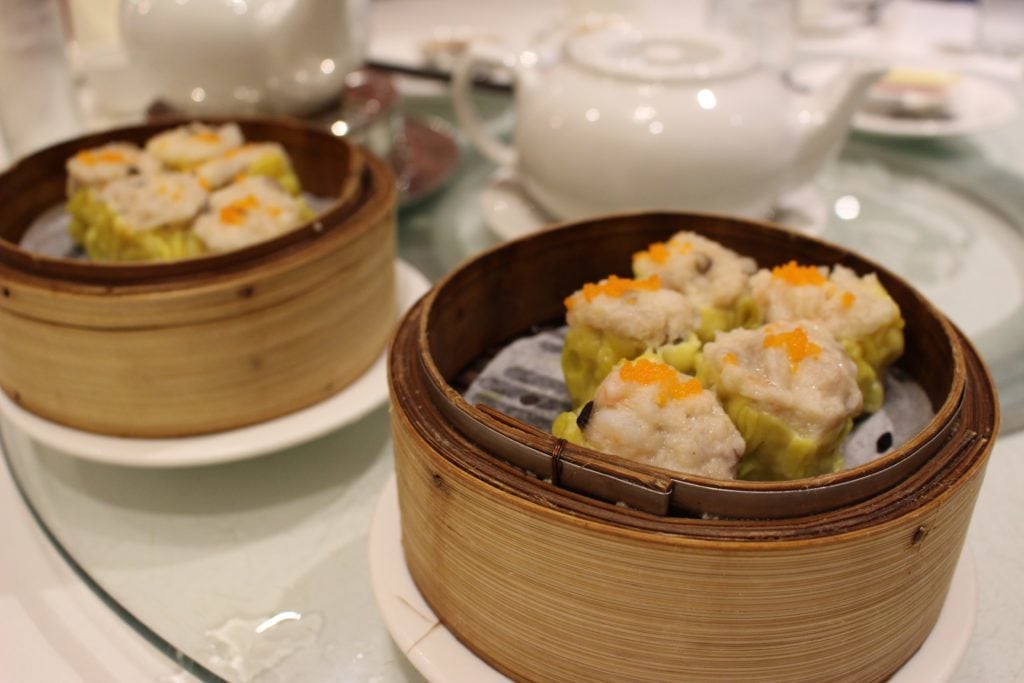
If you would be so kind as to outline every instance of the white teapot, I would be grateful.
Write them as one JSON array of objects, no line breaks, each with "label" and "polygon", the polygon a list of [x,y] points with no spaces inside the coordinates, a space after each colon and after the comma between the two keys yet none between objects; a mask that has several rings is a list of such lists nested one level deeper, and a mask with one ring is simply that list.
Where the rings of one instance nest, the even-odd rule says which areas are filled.
[{"label": "white teapot", "polygon": [[[732,213],[762,217],[769,213],[779,195],[807,183],[839,147],[865,92],[884,69],[848,68],[825,87],[808,94],[787,83],[779,74],[758,66],[750,48],[726,35],[710,33],[692,36],[644,32],[628,26],[618,25],[570,35],[550,54],[529,51],[513,57],[471,49],[453,69],[453,103],[461,128],[484,155],[514,170],[527,193],[554,217],[570,219],[592,214],[644,209],[674,209]],[[479,67],[511,67],[515,75],[515,146],[504,143],[486,132],[470,98],[472,71]]]},{"label": "white teapot", "polygon": [[168,103],[191,114],[306,114],[340,97],[346,75],[361,64],[366,46],[367,24],[367,0],[120,0],[120,24],[125,45],[133,62],[142,68],[158,95]]}]

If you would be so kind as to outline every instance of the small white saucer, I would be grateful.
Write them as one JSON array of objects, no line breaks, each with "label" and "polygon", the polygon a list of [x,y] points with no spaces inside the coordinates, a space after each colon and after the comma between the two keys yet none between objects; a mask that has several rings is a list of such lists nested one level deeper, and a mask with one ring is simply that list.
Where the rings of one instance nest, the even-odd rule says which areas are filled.
[{"label": "small white saucer", "polygon": [[1006,124],[1019,116],[1020,110],[1016,97],[998,82],[964,74],[955,85],[951,86],[949,107],[951,115],[947,118],[907,117],[893,116],[866,110],[858,111],[853,120],[853,128],[858,131],[888,137],[924,138],[950,137],[973,133]]},{"label": "small white saucer", "polygon": [[766,219],[801,234],[814,236],[822,234],[825,230],[828,219],[829,206],[824,196],[813,184],[807,184],[777,198],[776,203],[771,215]]},{"label": "small white saucer", "polygon": [[[375,598],[388,630],[398,647],[422,675],[431,683],[505,683],[510,680],[480,659],[454,636],[437,618],[418,590],[407,568],[401,542],[402,534],[396,480],[392,474],[379,499],[369,534],[369,565]],[[965,651],[974,625],[976,598],[974,560],[966,548],[962,553],[955,571],[946,600],[935,627],[916,654],[889,679],[889,683],[941,683],[950,679]]]},{"label": "small white saucer", "polygon": [[[537,204],[526,192],[514,173],[507,169],[497,169],[479,195],[480,207],[486,223],[492,232],[504,241],[516,239],[532,234],[560,221]],[[809,184],[780,197],[772,214],[764,218],[804,234],[817,235],[823,233],[827,220],[828,207],[820,192]]]},{"label": "small white saucer", "polygon": [[499,237],[506,241],[520,238],[539,231],[547,226],[558,222],[557,218],[553,217],[528,196],[515,174],[510,169],[498,168],[491,177],[479,196],[480,207],[487,225]]},{"label": "small white saucer", "polygon": [[[362,375],[340,392],[307,408],[267,421],[228,431],[178,438],[132,438],[109,436],[68,427],[37,416],[14,403],[6,394],[0,391],[0,413],[13,426],[39,442],[68,455],[102,463],[140,467],[169,468],[216,464],[253,457],[304,443],[354,422],[385,402],[388,396],[385,350]],[[430,287],[428,280],[408,263],[396,261],[397,305],[400,313],[411,307]]]}]

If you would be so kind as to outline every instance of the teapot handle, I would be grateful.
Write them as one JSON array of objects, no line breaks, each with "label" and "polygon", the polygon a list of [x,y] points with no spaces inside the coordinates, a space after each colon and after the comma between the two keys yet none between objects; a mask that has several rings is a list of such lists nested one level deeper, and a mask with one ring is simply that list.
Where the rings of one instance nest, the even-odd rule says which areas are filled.
[{"label": "teapot handle", "polygon": [[470,48],[456,62],[453,68],[451,81],[454,112],[460,127],[475,147],[485,156],[500,166],[507,167],[515,167],[517,162],[517,153],[513,146],[502,141],[486,130],[472,99],[472,77],[477,67],[508,68],[508,60],[495,54],[487,54]]}]

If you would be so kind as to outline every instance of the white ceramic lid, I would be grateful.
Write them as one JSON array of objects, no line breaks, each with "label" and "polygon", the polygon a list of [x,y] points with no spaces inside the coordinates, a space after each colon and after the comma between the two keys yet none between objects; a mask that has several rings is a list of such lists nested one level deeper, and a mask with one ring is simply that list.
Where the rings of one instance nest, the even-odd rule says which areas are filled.
[{"label": "white ceramic lid", "polygon": [[569,59],[581,66],[600,73],[644,81],[681,81],[714,79],[735,75],[751,68],[755,61],[753,52],[747,45],[725,34],[711,33],[696,35],[673,33],[648,33],[629,27],[615,26],[574,36],[567,41],[566,50]]}]

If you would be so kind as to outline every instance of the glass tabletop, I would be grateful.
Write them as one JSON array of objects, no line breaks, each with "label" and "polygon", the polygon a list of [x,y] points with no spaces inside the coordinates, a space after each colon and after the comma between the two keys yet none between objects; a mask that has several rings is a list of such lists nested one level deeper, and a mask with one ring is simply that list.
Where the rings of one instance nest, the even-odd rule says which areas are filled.
[{"label": "glass tabletop", "polygon": [[[5,460],[41,527],[88,584],[134,628],[200,679],[246,681],[414,681],[422,678],[393,643],[375,605],[367,557],[368,533],[374,507],[393,469],[387,410],[383,405],[358,421],[310,442],[257,458],[197,468],[141,469],[87,461],[46,447],[0,415]],[[1019,121],[1008,128],[956,139],[906,141],[854,135],[835,163],[778,210],[777,218],[799,230],[847,245],[888,266],[918,286],[976,342],[989,363],[1000,388],[1006,431],[1024,427],[1024,363],[1017,351],[1024,342],[1024,139]],[[530,230],[536,217],[528,205],[507,219],[493,202],[526,202],[493,166],[463,144],[459,168],[439,192],[399,212],[399,255],[433,281],[468,257],[498,242],[510,230]],[[408,116],[452,120],[446,96],[406,97]],[[505,112],[510,101],[501,94],[481,95],[491,114]]]}]

